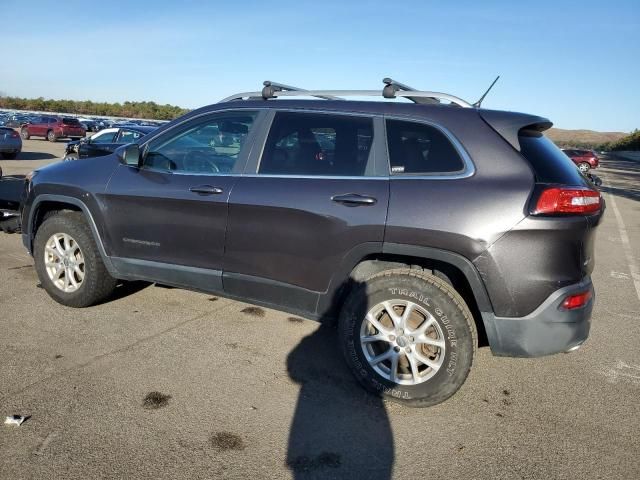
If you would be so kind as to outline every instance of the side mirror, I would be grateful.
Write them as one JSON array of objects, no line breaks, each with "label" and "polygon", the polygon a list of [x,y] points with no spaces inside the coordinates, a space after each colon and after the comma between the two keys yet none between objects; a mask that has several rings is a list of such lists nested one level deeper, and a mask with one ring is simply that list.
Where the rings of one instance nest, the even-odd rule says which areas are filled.
[{"label": "side mirror", "polygon": [[138,144],[129,144],[122,147],[118,150],[118,155],[122,163],[126,165],[134,166],[139,167],[141,163],[141,159],[140,150]]}]

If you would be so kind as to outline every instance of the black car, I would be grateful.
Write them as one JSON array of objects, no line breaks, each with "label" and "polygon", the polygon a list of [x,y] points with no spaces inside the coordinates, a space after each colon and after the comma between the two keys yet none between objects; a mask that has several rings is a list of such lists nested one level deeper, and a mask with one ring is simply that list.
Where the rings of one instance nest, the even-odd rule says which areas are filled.
[{"label": "black car", "polygon": [[151,127],[129,126],[130,127],[111,128],[105,129],[89,137],[76,141],[68,142],[66,146],[64,160],[71,160],[108,155],[121,145],[136,142],[145,135],[155,130],[157,127]]},{"label": "black car", "polygon": [[[142,280],[218,294],[328,322],[339,321],[338,338],[346,361],[358,381],[371,392],[415,407],[442,403],[459,389],[469,374],[479,341],[485,338],[495,355],[530,357],[575,350],[588,338],[593,303],[594,235],[605,209],[601,195],[543,133],[553,124],[548,119],[521,113],[487,110],[448,94],[407,90],[389,80],[382,91],[294,91],[269,83],[263,91],[235,95],[217,104],[195,110],[103,158],[53,164],[37,171],[26,184],[21,214],[23,243],[33,256],[41,285],[57,303],[83,308],[109,298],[119,280]],[[381,98],[403,97],[414,102],[361,102],[335,98],[377,95]],[[321,97],[325,100],[279,99],[298,95]]]}]

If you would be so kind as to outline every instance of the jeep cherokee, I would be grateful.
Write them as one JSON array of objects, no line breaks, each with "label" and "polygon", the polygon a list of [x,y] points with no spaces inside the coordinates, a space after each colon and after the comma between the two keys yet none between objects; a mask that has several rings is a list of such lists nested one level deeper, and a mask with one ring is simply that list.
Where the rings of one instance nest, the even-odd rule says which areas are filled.
[{"label": "jeep cherokee", "polygon": [[[483,109],[443,93],[406,91],[388,82],[384,97],[403,97],[414,102],[344,101],[335,96],[380,95],[380,91],[324,91],[298,92],[266,83],[264,91],[241,94],[189,113],[105,157],[53,164],[36,172],[26,184],[21,214],[23,242],[34,258],[39,279],[50,296],[63,305],[83,308],[108,299],[118,280],[142,280],[218,294],[328,322],[336,320],[345,361],[361,384],[370,391],[412,406],[430,406],[446,400],[459,389],[469,374],[478,344],[484,338],[495,355],[533,357],[577,349],[588,337],[594,294],[591,278],[595,230],[605,209],[602,197],[543,132],[552,125],[547,119],[526,114]],[[286,99],[301,95],[323,99]]]}]

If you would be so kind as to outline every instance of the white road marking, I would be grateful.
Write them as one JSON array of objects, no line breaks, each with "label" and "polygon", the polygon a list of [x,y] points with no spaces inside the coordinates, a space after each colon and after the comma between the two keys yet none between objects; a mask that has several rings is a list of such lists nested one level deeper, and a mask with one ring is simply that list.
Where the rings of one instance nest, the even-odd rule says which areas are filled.
[{"label": "white road marking", "polygon": [[611,271],[610,276],[614,278],[621,279],[630,279],[630,275],[626,273],[623,272]]},{"label": "white road marking", "polygon": [[640,300],[640,270],[635,262],[631,248],[626,228],[623,220],[613,195],[607,194],[608,199],[609,199],[615,215],[622,244],[636,292],[639,302]]},{"label": "white road marking", "polygon": [[613,367],[601,372],[612,383],[616,383],[620,380],[630,382],[636,384],[640,384],[640,366],[629,364],[621,360],[617,360],[616,365]]}]

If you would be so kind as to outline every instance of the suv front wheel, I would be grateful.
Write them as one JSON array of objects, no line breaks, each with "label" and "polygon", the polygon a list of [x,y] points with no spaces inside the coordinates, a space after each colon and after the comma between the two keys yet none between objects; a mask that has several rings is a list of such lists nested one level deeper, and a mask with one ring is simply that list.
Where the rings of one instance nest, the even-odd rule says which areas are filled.
[{"label": "suv front wheel", "polygon": [[103,263],[92,233],[80,212],[62,212],[47,218],[37,230],[34,245],[35,267],[42,286],[52,298],[61,304],[72,307],[86,307],[104,300],[112,293],[116,285],[116,280],[110,276]]},{"label": "suv front wheel", "polygon": [[448,283],[422,270],[398,269],[376,274],[354,288],[344,305],[340,316],[339,327],[343,353],[350,368],[360,383],[372,392],[414,407],[427,407],[443,402],[454,394],[464,383],[470,371],[477,344],[477,334],[472,315],[462,297]]}]

